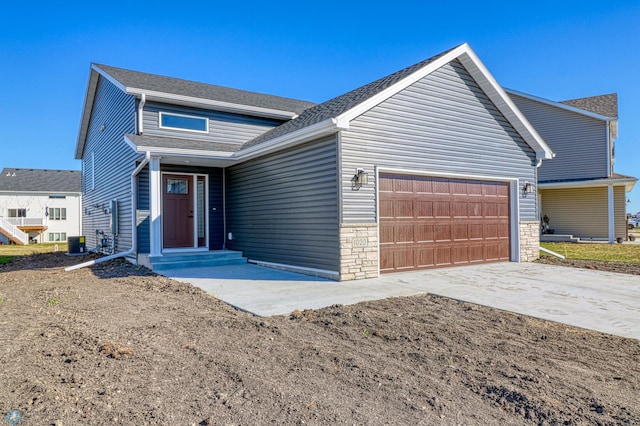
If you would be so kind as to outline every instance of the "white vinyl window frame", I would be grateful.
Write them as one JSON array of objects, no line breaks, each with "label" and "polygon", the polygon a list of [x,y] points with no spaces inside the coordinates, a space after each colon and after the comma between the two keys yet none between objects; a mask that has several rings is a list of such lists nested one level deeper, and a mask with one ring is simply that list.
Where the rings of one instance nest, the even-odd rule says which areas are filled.
[{"label": "white vinyl window frame", "polygon": [[[173,130],[203,134],[209,134],[209,118],[202,116],[191,115],[171,112],[159,111],[158,124],[160,129]],[[186,118],[204,121],[205,126],[205,130],[190,129],[182,127],[170,126],[163,125],[163,116],[170,116]]]}]

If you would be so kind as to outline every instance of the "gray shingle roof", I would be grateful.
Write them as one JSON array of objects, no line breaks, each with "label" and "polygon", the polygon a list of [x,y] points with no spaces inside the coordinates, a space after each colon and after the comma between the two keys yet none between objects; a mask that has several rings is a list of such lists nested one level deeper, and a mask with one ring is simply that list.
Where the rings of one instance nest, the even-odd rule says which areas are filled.
[{"label": "gray shingle roof", "polygon": [[298,114],[315,104],[311,102],[247,91],[164,76],[151,74],[98,64],[93,64],[102,70],[126,87],[192,97],[209,100],[219,101],[242,105],[292,112]]},{"label": "gray shingle roof", "polygon": [[296,118],[285,123],[247,142],[243,145],[243,149],[254,146],[266,141],[295,131],[331,118],[335,118],[340,115],[372,97],[378,93],[412,74],[456,48],[455,47],[437,55],[358,88],[349,92],[307,109]]},{"label": "gray shingle roof", "polygon": [[571,100],[561,101],[561,103],[575,107],[598,114],[608,117],[614,118],[618,118],[618,100],[617,93],[581,98]]},{"label": "gray shingle roof", "polygon": [[73,170],[57,170],[35,169],[4,168],[0,176],[0,191],[23,192],[39,192],[58,193],[81,192],[81,172]]},{"label": "gray shingle roof", "polygon": [[235,152],[240,149],[240,145],[218,143],[214,143],[207,141],[203,141],[187,139],[164,137],[129,134],[124,135],[133,143],[138,146],[161,148],[182,149],[228,152]]}]

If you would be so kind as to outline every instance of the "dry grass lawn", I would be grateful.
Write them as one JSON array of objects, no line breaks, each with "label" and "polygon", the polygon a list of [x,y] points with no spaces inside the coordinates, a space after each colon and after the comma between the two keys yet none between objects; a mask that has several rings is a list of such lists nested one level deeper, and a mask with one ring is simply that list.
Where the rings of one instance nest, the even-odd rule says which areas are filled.
[{"label": "dry grass lawn", "polygon": [[568,259],[582,260],[609,261],[635,263],[640,264],[640,245],[636,244],[614,244],[592,243],[582,243],[578,244],[572,243],[541,243],[541,246],[564,256]]}]

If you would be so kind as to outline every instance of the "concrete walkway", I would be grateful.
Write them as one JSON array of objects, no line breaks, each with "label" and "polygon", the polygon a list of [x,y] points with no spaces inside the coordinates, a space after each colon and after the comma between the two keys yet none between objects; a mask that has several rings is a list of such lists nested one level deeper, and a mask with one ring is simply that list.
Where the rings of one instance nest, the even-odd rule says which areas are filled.
[{"label": "concrete walkway", "polygon": [[379,278],[345,282],[336,282],[289,272],[260,267],[252,264],[165,271],[163,275],[198,286],[214,296],[237,308],[260,316],[285,315],[295,310],[314,309],[337,304],[352,304],[364,301],[428,293],[434,294],[625,337],[640,339],[640,276],[629,275],[531,263],[510,263],[507,262],[383,275]]}]

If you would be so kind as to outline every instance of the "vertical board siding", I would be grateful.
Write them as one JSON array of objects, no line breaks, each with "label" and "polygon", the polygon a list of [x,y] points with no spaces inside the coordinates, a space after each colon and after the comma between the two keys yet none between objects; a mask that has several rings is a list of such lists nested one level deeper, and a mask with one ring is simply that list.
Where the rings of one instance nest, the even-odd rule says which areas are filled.
[{"label": "vertical board siding", "polygon": [[[375,166],[381,167],[439,173],[453,173],[463,175],[480,175],[519,179],[523,181],[535,182],[535,170],[533,166],[535,154],[497,109],[458,61],[453,61],[376,106],[351,122],[349,130],[343,131],[341,148],[342,170],[343,223],[360,223],[375,222],[375,184],[371,182],[355,191],[352,187],[351,180],[357,168],[363,168],[371,174]],[[520,197],[520,216],[522,220],[537,220],[535,197]]]},{"label": "vertical board siding", "polygon": [[[153,103],[146,103],[144,110],[144,134],[152,135],[192,139],[240,146],[244,143],[279,125],[281,121],[224,112],[197,109]],[[161,128],[159,126],[159,115],[161,111],[166,112],[205,117],[209,118],[209,134]]]},{"label": "vertical board siding", "polygon": [[337,173],[337,139],[333,137],[232,166],[226,170],[227,190],[227,232],[233,233],[233,239],[226,243],[230,249],[243,251],[245,256],[252,259],[334,271],[339,270],[339,259]]},{"label": "vertical board siding", "polygon": [[223,192],[223,169],[219,168],[210,168],[187,166],[171,165],[161,164],[161,172],[184,173],[192,173],[196,174],[207,175],[209,187],[208,194],[209,236],[209,250],[221,250],[224,246],[224,215]]},{"label": "vertical board siding", "polygon": [[[83,157],[83,232],[86,237],[88,247],[93,248],[97,246],[96,230],[101,230],[108,234],[110,215],[105,212],[111,200],[118,200],[119,208],[119,233],[116,239],[115,251],[120,252],[130,249],[132,245],[132,233],[131,174],[135,168],[135,160],[141,156],[124,143],[123,135],[135,132],[135,99],[133,95],[126,94],[104,78],[100,77],[92,110]],[[96,168],[92,170],[92,162]],[[92,189],[92,179],[95,185]]]},{"label": "vertical board siding", "polygon": [[554,234],[566,234],[584,238],[608,238],[608,187],[595,187],[593,188],[549,189],[541,190],[541,216],[549,217],[549,227],[554,230]]},{"label": "vertical board siding", "polygon": [[606,122],[515,95],[509,95],[514,102],[550,147],[556,155],[554,159],[549,161],[544,161],[538,172],[538,176],[541,182],[555,180],[564,180],[588,178],[608,177],[608,173],[607,132]]}]

